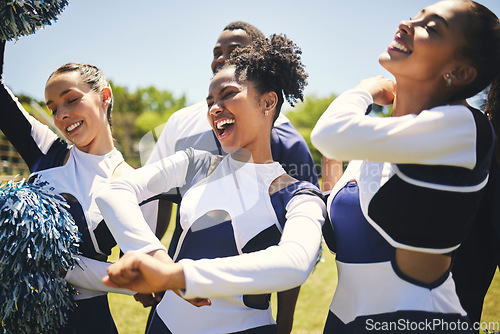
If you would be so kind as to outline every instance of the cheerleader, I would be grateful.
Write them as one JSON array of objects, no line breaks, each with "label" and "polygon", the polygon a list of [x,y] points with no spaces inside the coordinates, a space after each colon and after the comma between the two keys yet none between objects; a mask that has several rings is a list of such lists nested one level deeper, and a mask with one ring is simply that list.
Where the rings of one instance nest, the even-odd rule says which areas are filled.
[{"label": "cheerleader", "polygon": [[[76,287],[78,293],[74,296],[77,306],[66,327],[59,333],[118,333],[108,307],[107,291],[112,291],[132,294],[131,291],[113,290],[103,285],[102,278],[109,263],[105,262],[116,243],[105,223],[95,203],[95,197],[98,191],[114,177],[126,173],[132,169],[124,160],[120,152],[114,147],[111,129],[112,91],[101,71],[93,65],[68,63],[55,70],[50,76],[46,84],[45,93],[47,107],[51,111],[55,125],[70,143],[59,137],[45,125],[27,113],[17,99],[4,84],[3,78],[0,87],[1,118],[0,128],[20,154],[28,166],[32,174],[30,178],[48,182],[55,192],[63,195],[69,204],[71,213],[78,227],[81,236],[80,251],[82,255],[79,266],[67,273],[65,279]],[[3,66],[3,51],[6,43],[1,44],[1,60]],[[165,249],[158,241],[156,247]]]},{"label": "cheerleader", "polygon": [[[156,308],[148,333],[276,333],[276,325],[271,312],[268,293],[290,289],[303,283],[312,269],[318,256],[325,206],[317,187],[307,181],[299,181],[286,174],[279,162],[273,162],[270,143],[272,123],[278,117],[285,97],[291,104],[301,98],[307,75],[300,60],[300,51],[293,42],[282,36],[275,35],[270,39],[257,39],[244,49],[236,49],[232,57],[212,78],[207,99],[209,123],[227,155],[223,157],[206,152],[187,149],[148,165],[112,182],[98,197],[96,201],[120,246],[125,252],[149,245],[149,240],[118,233],[123,225],[147,227],[137,203],[176,187],[184,188],[185,194],[181,202],[180,221],[182,232],[178,237],[173,257],[175,264],[156,261],[150,269],[157,270],[158,275],[152,275],[154,286],[143,289],[134,284],[126,284],[120,276],[111,275],[115,283],[145,293],[174,289],[185,289],[180,293],[186,298],[210,298],[211,305],[195,308],[171,290],[167,292]],[[117,264],[118,268],[135,256],[146,256],[147,260],[155,260],[142,252],[132,252]],[[138,271],[123,270],[126,281],[129,273],[135,276]],[[174,280],[167,272],[176,275]]]},{"label": "cheerleader", "polygon": [[[499,80],[499,19],[484,6],[468,0],[438,2],[422,10],[413,18],[401,22],[392,43],[379,58],[379,63],[395,77],[396,82],[379,77],[364,80],[355,88],[344,93],[335,100],[319,120],[312,133],[312,142],[326,157],[351,161],[343,176],[334,188],[328,200],[328,212],[336,237],[337,251],[336,256],[339,278],[324,333],[368,333],[378,329],[388,333],[469,333],[472,327],[455,291],[455,285],[450,270],[455,252],[470,229],[487,183],[494,142],[494,134],[487,116],[467,104],[465,99],[478,93],[494,80]],[[373,103],[384,105],[393,104],[392,117],[380,118],[364,115]]]}]

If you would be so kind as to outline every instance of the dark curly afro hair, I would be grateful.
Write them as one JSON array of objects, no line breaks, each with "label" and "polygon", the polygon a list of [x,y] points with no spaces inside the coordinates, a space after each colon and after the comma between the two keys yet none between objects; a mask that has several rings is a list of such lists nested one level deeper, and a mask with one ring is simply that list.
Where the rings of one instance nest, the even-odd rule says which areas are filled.
[{"label": "dark curly afro hair", "polygon": [[255,40],[248,46],[244,48],[238,48],[231,54],[231,58],[226,62],[225,66],[236,66],[235,73],[237,80],[246,80],[252,82],[255,86],[256,90],[261,94],[273,91],[278,95],[278,101],[274,117],[274,120],[278,117],[285,97],[292,107],[298,100],[303,101],[303,91],[307,83],[307,79],[308,75],[305,71],[305,67],[301,60],[302,51],[295,43],[284,35],[275,34],[267,38],[260,38]]}]

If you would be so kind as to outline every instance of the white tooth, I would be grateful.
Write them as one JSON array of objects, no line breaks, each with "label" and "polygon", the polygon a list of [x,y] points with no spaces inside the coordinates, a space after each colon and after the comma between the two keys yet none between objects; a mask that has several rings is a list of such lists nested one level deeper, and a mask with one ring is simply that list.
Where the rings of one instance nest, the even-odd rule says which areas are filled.
[{"label": "white tooth", "polygon": [[67,130],[68,132],[73,130],[81,124],[81,122],[77,122],[79,123],[76,123],[68,127]]},{"label": "white tooth", "polygon": [[396,48],[404,52],[408,53],[410,51],[407,48],[396,41],[393,41],[392,45]]}]

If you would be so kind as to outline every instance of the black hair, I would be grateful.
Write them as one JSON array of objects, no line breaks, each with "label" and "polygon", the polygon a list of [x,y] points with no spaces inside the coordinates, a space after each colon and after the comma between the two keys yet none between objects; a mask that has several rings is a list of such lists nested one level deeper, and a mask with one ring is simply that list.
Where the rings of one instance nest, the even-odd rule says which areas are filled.
[{"label": "black hair", "polygon": [[467,43],[462,52],[465,57],[470,60],[477,71],[477,77],[474,83],[469,88],[471,96],[476,94],[490,85],[485,111],[491,122],[495,130],[496,138],[496,158],[500,163],[500,147],[499,143],[500,131],[500,126],[497,113],[500,107],[500,25],[498,17],[486,7],[473,1],[468,0],[469,6],[470,23],[465,30],[464,33]]},{"label": "black hair", "polygon": [[477,71],[477,76],[473,83],[465,87],[456,98],[464,99],[475,95],[485,89],[500,74],[500,26],[498,17],[486,7],[474,1],[468,0],[460,0],[468,5],[468,25],[464,27],[463,32],[466,42],[463,48],[458,51],[458,56],[467,59]]},{"label": "black hair", "polygon": [[236,30],[241,29],[245,31],[249,36],[251,41],[253,41],[260,38],[265,38],[265,36],[259,29],[252,25],[248,23],[241,21],[236,21],[228,24],[223,30],[223,31],[230,30]]},{"label": "black hair", "polygon": [[[109,82],[108,82],[100,69],[94,65],[78,63],[68,63],[61,66],[54,71],[48,78],[47,82],[54,76],[60,74],[68,72],[78,72],[81,80],[90,87],[91,90],[98,93],[104,88],[111,88]],[[113,96],[111,96],[111,100],[108,107],[107,112],[107,119],[109,124],[111,125],[111,116],[113,101]]]},{"label": "black hair", "polygon": [[285,97],[292,107],[297,100],[304,101],[303,91],[307,83],[307,79],[308,75],[305,71],[301,58],[302,51],[294,42],[283,35],[274,34],[269,38],[261,38],[254,40],[251,44],[244,48],[238,48],[231,54],[231,58],[226,62],[225,66],[236,66],[235,75],[237,80],[242,78],[253,83],[258,93],[262,94],[273,91],[277,94],[278,98],[274,116],[274,120],[278,118]]}]

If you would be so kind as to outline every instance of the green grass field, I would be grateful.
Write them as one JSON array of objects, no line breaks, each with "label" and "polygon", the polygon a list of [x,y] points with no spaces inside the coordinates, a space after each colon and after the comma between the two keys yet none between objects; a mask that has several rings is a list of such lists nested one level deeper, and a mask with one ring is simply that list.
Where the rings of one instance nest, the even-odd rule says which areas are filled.
[{"label": "green grass field", "polygon": [[[322,333],[323,327],[328,313],[328,309],[334,293],[337,282],[337,273],[334,256],[327,249],[326,245],[322,245],[324,250],[322,259],[301,289],[296,310],[293,330],[292,334],[305,334]],[[144,333],[145,329],[145,323],[150,309],[143,308],[141,304],[135,301],[132,296],[127,296],[115,294],[110,294],[110,298],[111,310],[120,334],[135,334]],[[498,270],[487,295],[483,312],[483,322],[489,322],[500,323],[500,274]],[[166,245],[168,240],[170,240],[171,233],[170,228],[163,241]],[[273,295],[272,300],[273,309],[275,309],[274,302],[276,298]],[[112,258],[116,258],[118,252],[114,252]]]}]

